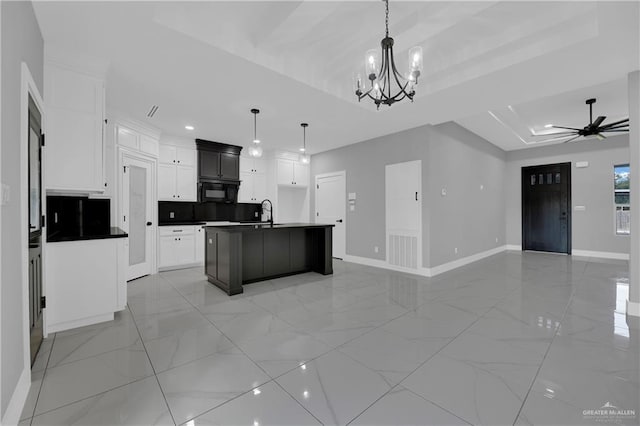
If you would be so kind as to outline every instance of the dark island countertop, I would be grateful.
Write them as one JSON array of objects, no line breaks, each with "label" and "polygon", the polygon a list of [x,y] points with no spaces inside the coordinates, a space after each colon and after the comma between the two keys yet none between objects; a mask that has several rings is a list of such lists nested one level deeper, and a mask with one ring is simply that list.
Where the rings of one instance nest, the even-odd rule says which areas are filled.
[{"label": "dark island countertop", "polygon": [[93,232],[89,233],[84,233],[70,234],[59,232],[48,235],[47,240],[48,243],[57,242],[64,242],[86,240],[104,239],[119,238],[123,238],[128,237],[128,234],[119,228],[117,227],[110,227],[109,231],[102,233],[97,233]]},{"label": "dark island countertop", "polygon": [[276,223],[272,225],[269,223],[261,222],[263,223],[250,223],[239,225],[220,225],[206,226],[206,228],[218,228],[228,232],[251,232],[259,230],[281,229],[294,228],[321,228],[334,227],[333,224],[300,223]]}]

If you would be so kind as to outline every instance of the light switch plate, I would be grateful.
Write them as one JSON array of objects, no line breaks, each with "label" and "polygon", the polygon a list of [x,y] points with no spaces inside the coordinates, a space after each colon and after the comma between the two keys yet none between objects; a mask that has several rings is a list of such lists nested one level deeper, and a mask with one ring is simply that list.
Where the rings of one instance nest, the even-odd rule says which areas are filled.
[{"label": "light switch plate", "polygon": [[580,162],[576,162],[575,166],[577,167],[575,168],[585,168],[589,166],[589,162],[587,161],[582,161]]},{"label": "light switch plate", "polygon": [[170,212],[169,215],[169,216],[172,220],[175,216],[175,213],[174,212]]},{"label": "light switch plate", "polygon": [[353,205],[348,206],[350,207],[350,211],[355,211],[355,206]]},{"label": "light switch plate", "polygon": [[349,201],[356,200],[356,194],[355,192],[351,192],[349,193],[348,194],[348,199]]},{"label": "light switch plate", "polygon": [[3,183],[2,185],[1,183],[0,205],[6,205],[9,203],[10,199],[10,186]]},{"label": "light switch plate", "polygon": [[441,190],[441,194],[442,196],[446,196],[447,194],[447,192],[445,188],[442,188]]}]

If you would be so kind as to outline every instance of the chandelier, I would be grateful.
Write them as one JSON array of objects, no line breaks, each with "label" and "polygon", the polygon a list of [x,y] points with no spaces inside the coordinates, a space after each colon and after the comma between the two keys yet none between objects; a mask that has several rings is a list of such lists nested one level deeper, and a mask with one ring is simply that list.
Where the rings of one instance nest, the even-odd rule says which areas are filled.
[{"label": "chandelier", "polygon": [[252,146],[249,149],[249,155],[252,157],[257,158],[261,157],[263,153],[263,148],[259,145],[260,141],[257,137],[257,116],[260,112],[259,109],[253,109],[249,110],[254,116],[254,137]]},{"label": "chandelier", "polygon": [[394,39],[389,37],[388,20],[389,15],[388,0],[385,0],[385,36],[380,43],[382,48],[381,55],[375,48],[366,52],[365,67],[365,73],[369,81],[368,90],[359,72],[354,75],[354,89],[359,101],[366,97],[372,99],[378,108],[383,104],[390,106],[394,103],[408,97],[412,102],[415,94],[415,86],[423,68],[423,59],[422,48],[418,46],[412,47],[409,51],[408,58],[409,70],[407,75],[403,76],[396,68],[393,52]]}]

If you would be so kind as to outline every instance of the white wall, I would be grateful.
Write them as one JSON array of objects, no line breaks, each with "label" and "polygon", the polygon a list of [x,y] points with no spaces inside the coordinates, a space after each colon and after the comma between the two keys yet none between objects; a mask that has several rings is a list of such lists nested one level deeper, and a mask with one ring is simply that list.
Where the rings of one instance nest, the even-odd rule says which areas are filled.
[{"label": "white wall", "polygon": [[[522,236],[521,221],[521,168],[527,166],[571,162],[571,188],[572,208],[577,205],[586,207],[586,211],[572,211],[572,250],[583,250],[629,254],[629,236],[615,235],[615,223],[613,189],[613,165],[629,163],[629,141],[628,134],[610,137],[603,141],[593,139],[572,143],[509,152],[507,156],[506,193],[507,244],[521,245]],[[588,160],[589,164],[588,168],[576,168],[574,163]]]},{"label": "white wall", "polygon": [[26,217],[27,212],[21,210],[21,200],[26,196],[27,188],[20,187],[21,175],[26,173],[21,164],[20,151],[21,63],[26,62],[41,94],[43,91],[43,40],[30,2],[0,2],[1,11],[1,42],[2,70],[1,77],[2,105],[1,109],[2,121],[0,155],[1,161],[1,181],[10,186],[10,202],[2,207],[1,224],[2,230],[0,275],[1,281],[0,297],[2,306],[0,326],[2,330],[0,346],[1,356],[1,389],[0,416],[4,418],[8,406],[24,368],[25,357],[23,341],[25,332],[20,326],[24,311],[22,293],[27,284],[22,282],[21,225],[21,217]]}]

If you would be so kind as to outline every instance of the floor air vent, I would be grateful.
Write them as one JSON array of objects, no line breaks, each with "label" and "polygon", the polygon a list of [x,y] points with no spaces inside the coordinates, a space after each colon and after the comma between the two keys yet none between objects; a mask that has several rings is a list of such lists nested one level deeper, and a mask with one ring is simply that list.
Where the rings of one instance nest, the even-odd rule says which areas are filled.
[{"label": "floor air vent", "polygon": [[392,265],[409,268],[417,269],[417,237],[413,236],[389,235],[389,263]]}]

